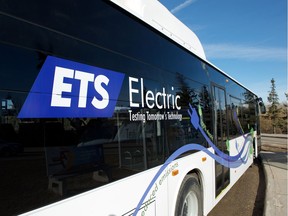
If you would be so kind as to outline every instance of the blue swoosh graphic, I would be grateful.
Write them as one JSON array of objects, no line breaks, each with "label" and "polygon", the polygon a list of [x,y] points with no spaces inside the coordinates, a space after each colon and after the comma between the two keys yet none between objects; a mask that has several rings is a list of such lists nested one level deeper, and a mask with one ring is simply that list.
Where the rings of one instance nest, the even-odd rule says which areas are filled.
[{"label": "blue swoosh graphic", "polygon": [[236,168],[248,162],[248,156],[249,148],[246,148],[246,152],[242,158],[241,157],[245,149],[246,144],[249,142],[249,145],[251,145],[251,134],[246,135],[242,135],[245,140],[244,144],[238,154],[234,156],[230,156],[226,154],[219,150],[209,138],[204,131],[199,123],[199,117],[195,108],[194,108],[189,104],[191,111],[187,110],[190,116],[190,120],[195,129],[199,129],[201,133],[204,137],[208,143],[214,150],[218,155],[211,152],[206,148],[199,144],[191,143],[193,144],[187,144],[176,150],[165,162],[160,168],[155,175],[152,180],[149,184],[141,198],[132,216],[136,216],[140,209],[148,193],[155,183],[158,178],[168,165],[173,161],[179,156],[184,153],[193,150],[197,150],[205,152],[209,156],[222,165],[229,168]]},{"label": "blue swoosh graphic", "polygon": [[228,155],[219,150],[210,139],[204,131],[202,127],[201,127],[199,123],[200,121],[199,117],[195,108],[193,108],[189,103],[190,108],[192,111],[192,113],[189,109],[188,112],[190,116],[190,120],[195,129],[199,129],[201,133],[204,137],[210,146],[214,149],[216,153],[224,159],[232,162],[238,160],[241,156],[245,148],[244,149],[246,142],[247,144],[247,138],[251,136],[250,134],[246,135],[248,136],[242,135],[244,137],[245,141],[244,145],[240,152],[237,155],[233,156]]}]

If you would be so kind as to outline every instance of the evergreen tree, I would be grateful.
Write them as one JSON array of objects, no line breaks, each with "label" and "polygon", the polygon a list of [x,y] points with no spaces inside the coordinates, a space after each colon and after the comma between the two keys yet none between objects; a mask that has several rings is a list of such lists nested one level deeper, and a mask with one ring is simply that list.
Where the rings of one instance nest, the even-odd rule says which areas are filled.
[{"label": "evergreen tree", "polygon": [[269,103],[270,101],[271,105],[268,110],[268,115],[269,117],[272,121],[273,132],[275,135],[276,131],[276,127],[279,126],[281,127],[281,122],[279,118],[280,112],[281,114],[281,109],[278,108],[279,104],[279,100],[278,95],[276,91],[276,86],[274,78],[272,78],[271,83],[271,91],[269,92],[268,101]]},{"label": "evergreen tree", "polygon": [[286,101],[284,104],[283,102],[283,110],[282,108],[283,112],[283,122],[282,133],[287,134],[288,126],[287,115],[288,117],[288,109],[287,111],[288,105]]}]

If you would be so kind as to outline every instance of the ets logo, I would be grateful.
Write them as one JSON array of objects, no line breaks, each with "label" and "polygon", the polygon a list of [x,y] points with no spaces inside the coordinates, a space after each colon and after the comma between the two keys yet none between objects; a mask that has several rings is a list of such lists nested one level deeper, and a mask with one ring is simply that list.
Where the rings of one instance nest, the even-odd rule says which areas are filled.
[{"label": "ets logo", "polygon": [[35,81],[17,118],[60,118],[69,117],[73,118],[80,117],[111,117],[113,114],[123,81],[125,75],[120,73],[105,69],[87,65],[59,58],[48,56]]}]

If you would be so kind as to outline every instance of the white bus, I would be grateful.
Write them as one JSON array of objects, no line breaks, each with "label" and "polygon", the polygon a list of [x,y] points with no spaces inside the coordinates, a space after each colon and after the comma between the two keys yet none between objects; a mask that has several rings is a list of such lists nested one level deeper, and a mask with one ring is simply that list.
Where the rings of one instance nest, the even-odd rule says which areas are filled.
[{"label": "white bus", "polygon": [[102,0],[80,1],[76,0],[26,1],[3,0],[0,4],[0,96],[1,100],[0,121],[0,215],[51,215],[120,216],[207,215],[229,190],[253,162],[260,146],[259,113],[264,108],[262,100],[241,84],[207,61],[201,44],[196,35],[177,19],[162,5],[156,0]]}]

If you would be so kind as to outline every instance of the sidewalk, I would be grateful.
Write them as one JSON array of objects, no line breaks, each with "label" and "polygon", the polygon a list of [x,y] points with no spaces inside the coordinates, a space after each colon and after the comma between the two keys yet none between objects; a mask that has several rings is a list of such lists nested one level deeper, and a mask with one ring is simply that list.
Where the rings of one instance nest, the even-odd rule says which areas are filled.
[{"label": "sidewalk", "polygon": [[260,151],[260,158],[262,161],[264,169],[266,184],[266,194],[264,206],[264,216],[288,216],[287,207],[287,179],[288,175],[287,168],[287,152],[276,152]]}]

